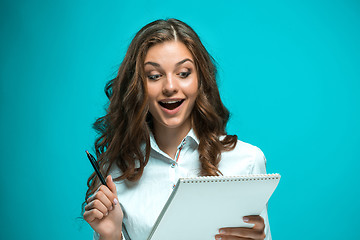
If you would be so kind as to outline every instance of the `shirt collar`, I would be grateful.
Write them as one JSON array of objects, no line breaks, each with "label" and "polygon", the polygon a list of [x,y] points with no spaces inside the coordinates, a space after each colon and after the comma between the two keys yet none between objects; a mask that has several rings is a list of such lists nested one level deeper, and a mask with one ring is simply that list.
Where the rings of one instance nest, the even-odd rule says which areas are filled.
[{"label": "shirt collar", "polygon": [[[151,130],[150,132],[150,144],[152,149],[160,153],[165,153],[159,148],[158,144],[157,144],[153,134]],[[195,145],[199,145],[199,140],[196,135],[192,127],[190,130],[183,140],[185,139],[186,140],[191,139],[197,144]]]},{"label": "shirt collar", "polygon": [[189,132],[185,138],[190,138],[194,140],[197,145],[199,145],[199,140],[196,135],[192,127]]}]

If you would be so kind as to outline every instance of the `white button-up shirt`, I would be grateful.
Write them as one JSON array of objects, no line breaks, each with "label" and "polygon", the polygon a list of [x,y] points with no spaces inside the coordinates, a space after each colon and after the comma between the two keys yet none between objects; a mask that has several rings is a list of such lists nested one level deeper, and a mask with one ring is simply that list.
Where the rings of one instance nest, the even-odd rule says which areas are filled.
[{"label": "white button-up shirt", "polygon": [[[182,177],[195,177],[199,176],[201,165],[199,159],[198,147],[199,141],[192,128],[179,146],[174,160],[159,148],[155,140],[154,136],[150,134],[151,151],[149,161],[145,168],[141,178],[138,182],[133,182],[126,180],[115,182],[118,194],[118,198],[124,214],[123,222],[131,240],[147,240],[153,226],[179,178]],[[231,151],[226,151],[221,154],[221,160],[219,164],[219,170],[226,176],[235,176],[253,174],[266,174],[266,160],[261,150],[253,145],[238,140],[235,148]],[[267,207],[261,214],[265,221],[265,228],[266,240],[270,240],[271,238],[269,223],[267,213]],[[114,179],[122,174],[117,167],[113,167],[109,172]],[[99,235],[94,231],[94,239],[99,239]]]}]

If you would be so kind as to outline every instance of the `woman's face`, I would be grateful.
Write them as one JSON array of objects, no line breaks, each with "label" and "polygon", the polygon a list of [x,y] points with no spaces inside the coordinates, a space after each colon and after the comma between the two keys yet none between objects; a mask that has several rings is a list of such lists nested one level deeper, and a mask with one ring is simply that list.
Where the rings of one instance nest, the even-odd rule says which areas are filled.
[{"label": "woman's face", "polygon": [[168,41],[153,46],[149,49],[145,58],[145,73],[147,77],[147,85],[149,101],[149,110],[153,118],[154,128],[191,128],[190,117],[198,92],[198,79],[193,57],[191,53],[183,43],[178,41]]}]

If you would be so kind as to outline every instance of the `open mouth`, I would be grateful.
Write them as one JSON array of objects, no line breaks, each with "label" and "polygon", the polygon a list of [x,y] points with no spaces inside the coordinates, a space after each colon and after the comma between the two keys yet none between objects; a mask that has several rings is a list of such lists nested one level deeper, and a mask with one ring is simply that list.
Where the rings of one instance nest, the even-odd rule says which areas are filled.
[{"label": "open mouth", "polygon": [[183,100],[168,102],[163,102],[159,101],[159,104],[163,107],[167,109],[172,110],[180,106],[184,101],[184,99],[181,99]]}]

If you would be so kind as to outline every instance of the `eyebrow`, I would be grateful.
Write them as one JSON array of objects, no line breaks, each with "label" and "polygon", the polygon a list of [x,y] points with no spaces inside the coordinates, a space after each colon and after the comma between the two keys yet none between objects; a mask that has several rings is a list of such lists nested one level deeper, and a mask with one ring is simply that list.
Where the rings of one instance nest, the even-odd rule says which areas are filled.
[{"label": "eyebrow", "polygon": [[[182,64],[188,61],[192,62],[193,64],[193,61],[191,59],[187,58],[185,59],[184,59],[179,62],[175,64],[175,67],[177,67]],[[144,64],[144,66],[148,64],[153,66],[156,67],[160,67],[160,64],[153,62],[149,62],[151,61],[147,62]]]}]

